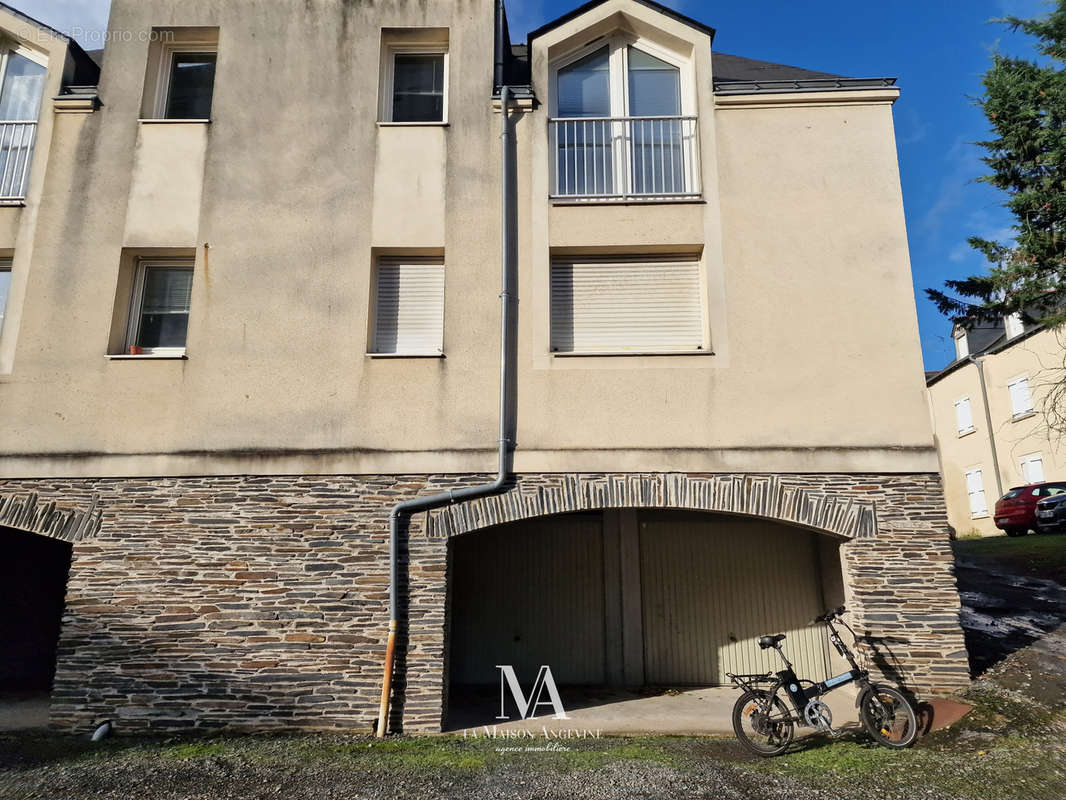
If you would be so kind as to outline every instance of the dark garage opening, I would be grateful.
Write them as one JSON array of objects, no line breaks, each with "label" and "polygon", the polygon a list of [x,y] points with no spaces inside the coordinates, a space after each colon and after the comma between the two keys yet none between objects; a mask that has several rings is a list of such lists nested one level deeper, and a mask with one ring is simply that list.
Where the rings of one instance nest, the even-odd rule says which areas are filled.
[{"label": "dark garage opening", "polygon": [[68,542],[0,526],[0,542],[5,556],[0,562],[0,603],[5,611],[0,617],[0,697],[13,698],[44,694],[51,690],[55,672],[59,633],[65,598],[66,585],[71,562],[72,548]]},{"label": "dark garage opening", "polygon": [[513,719],[517,711],[509,691],[502,691],[499,665],[512,665],[524,693],[530,692],[541,665],[549,665],[567,710],[625,702],[637,695],[727,684],[725,672],[755,672],[778,668],[771,655],[755,646],[758,635],[787,631],[789,656],[804,670],[825,678],[830,657],[823,633],[806,624],[842,595],[838,539],[776,521],[712,513],[663,510],[614,509],[528,519],[458,536],[449,543],[446,730],[496,724],[502,699]]}]

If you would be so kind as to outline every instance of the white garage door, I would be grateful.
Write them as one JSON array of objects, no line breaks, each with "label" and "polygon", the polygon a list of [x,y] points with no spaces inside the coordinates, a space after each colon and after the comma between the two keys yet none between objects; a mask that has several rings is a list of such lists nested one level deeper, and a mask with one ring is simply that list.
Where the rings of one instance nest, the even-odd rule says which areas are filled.
[{"label": "white garage door", "polygon": [[823,627],[806,627],[809,620],[823,612],[816,535],[774,523],[723,517],[705,517],[671,514],[643,514],[640,525],[640,546],[645,672],[646,683],[659,686],[728,684],[727,672],[748,673],[780,670],[781,661],[773,651],[761,651],[755,641],[762,634],[787,633],[783,647],[801,677],[819,680],[826,676],[828,652]]}]

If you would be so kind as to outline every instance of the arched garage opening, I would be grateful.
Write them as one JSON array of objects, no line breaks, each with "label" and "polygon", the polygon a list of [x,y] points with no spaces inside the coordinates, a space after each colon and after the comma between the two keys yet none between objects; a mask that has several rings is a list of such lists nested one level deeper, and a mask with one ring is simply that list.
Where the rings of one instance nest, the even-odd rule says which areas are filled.
[{"label": "arched garage opening", "polygon": [[71,562],[72,546],[69,542],[0,525],[0,543],[4,556],[0,561],[0,605],[5,611],[0,617],[0,729],[38,728],[47,724],[48,699],[55,673],[58,642],[67,580]]},{"label": "arched garage opening", "polygon": [[616,703],[627,694],[728,684],[727,674],[778,670],[775,654],[759,650],[755,639],[765,633],[786,632],[787,651],[800,673],[817,679],[826,676],[830,657],[823,630],[806,624],[829,605],[842,603],[843,587],[839,556],[841,538],[766,519],[716,513],[649,509],[610,509],[527,519],[452,537],[449,544],[449,604],[447,729],[497,723],[501,700],[500,665],[511,665],[525,692],[531,691],[540,666],[549,665],[567,708]]}]

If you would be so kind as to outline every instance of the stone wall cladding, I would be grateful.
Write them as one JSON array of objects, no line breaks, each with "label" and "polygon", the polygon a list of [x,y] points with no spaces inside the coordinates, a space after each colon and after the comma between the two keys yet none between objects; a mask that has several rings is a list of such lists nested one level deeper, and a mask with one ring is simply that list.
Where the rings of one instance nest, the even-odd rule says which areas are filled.
[{"label": "stone wall cladding", "polygon": [[[99,535],[75,542],[52,709],[53,728],[84,731],[103,719],[115,719],[121,730],[231,727],[249,729],[369,729],[377,711],[387,618],[388,514],[396,500],[487,480],[486,475],[372,476],[361,475],[0,481],[0,495],[37,493],[43,502],[81,508],[96,506],[104,515]],[[859,631],[907,640],[888,647],[906,670],[902,677],[919,693],[952,691],[966,684],[969,672],[958,617],[959,606],[938,475],[774,475],[785,488],[849,499],[876,507],[877,535],[855,538],[841,547]],[[439,731],[442,711],[445,640],[447,551],[444,526],[419,514],[410,521],[409,586],[410,628],[405,650],[406,672],[393,720],[407,731]],[[667,480],[677,476],[543,474],[520,476],[515,492],[558,498],[567,486],[608,481]],[[713,475],[688,475],[691,480],[714,479]]]}]

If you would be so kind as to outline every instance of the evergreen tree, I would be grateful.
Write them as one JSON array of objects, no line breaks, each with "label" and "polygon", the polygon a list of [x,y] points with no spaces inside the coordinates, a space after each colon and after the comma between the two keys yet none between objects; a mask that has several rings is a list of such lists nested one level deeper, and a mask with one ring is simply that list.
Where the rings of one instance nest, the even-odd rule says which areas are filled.
[{"label": "evergreen tree", "polygon": [[1046,57],[1044,64],[997,54],[983,78],[985,93],[979,100],[996,138],[976,143],[989,153],[982,159],[992,172],[979,179],[1007,192],[1006,206],[1015,218],[1013,243],[1005,244],[971,236],[968,243],[986,256],[990,265],[988,273],[944,282],[951,293],[930,289],[926,292],[942,312],[960,324],[999,318],[1018,311],[1028,321],[1040,321],[1057,328],[1066,322],[1066,126],[1066,0],[1058,0],[1048,18],[1036,19],[1007,18],[999,21],[1037,38],[1037,51]]}]

